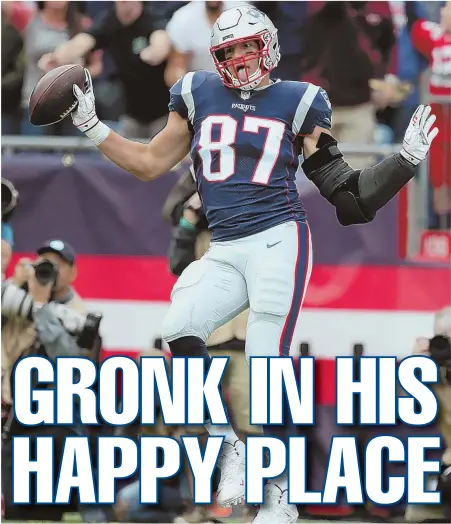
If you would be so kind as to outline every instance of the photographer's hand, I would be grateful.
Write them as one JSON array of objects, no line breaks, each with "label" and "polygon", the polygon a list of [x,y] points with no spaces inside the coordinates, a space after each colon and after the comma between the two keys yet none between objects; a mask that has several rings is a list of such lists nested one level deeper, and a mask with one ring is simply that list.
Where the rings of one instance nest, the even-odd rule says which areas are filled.
[{"label": "photographer's hand", "polygon": [[14,275],[12,280],[13,284],[18,287],[22,287],[28,280],[32,271],[32,260],[29,258],[21,258],[15,267],[14,271]]},{"label": "photographer's hand", "polygon": [[415,354],[425,355],[428,356],[429,354],[429,341],[430,340],[425,337],[419,337],[418,339],[417,337],[412,353]]},{"label": "photographer's hand", "polygon": [[28,280],[29,294],[33,299],[36,303],[45,304],[49,302],[53,285],[53,282],[50,282],[44,286],[37,281],[34,270],[32,267],[30,273]]},{"label": "photographer's hand", "polygon": [[34,294],[32,295],[35,301],[33,312],[34,324],[38,334],[38,340],[45,348],[46,353],[49,358],[53,360],[61,356],[81,356],[82,352],[75,339],[66,329],[48,302],[50,296],[52,284],[43,286],[38,283],[35,278],[30,278],[29,284],[30,288],[30,292],[34,287]]},{"label": "photographer's hand", "polygon": [[198,193],[197,192],[185,203],[184,207],[183,218],[188,222],[193,225],[197,224],[199,220],[199,212],[202,208],[202,204]]}]

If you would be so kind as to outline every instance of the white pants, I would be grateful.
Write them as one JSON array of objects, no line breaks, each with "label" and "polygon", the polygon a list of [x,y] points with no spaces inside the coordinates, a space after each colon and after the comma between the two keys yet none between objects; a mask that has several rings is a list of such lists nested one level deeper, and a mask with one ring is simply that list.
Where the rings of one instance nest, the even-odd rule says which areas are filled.
[{"label": "white pants", "polygon": [[181,275],[174,287],[171,296],[171,304],[163,325],[163,338],[168,342],[186,336],[195,336],[207,341],[213,331],[249,307],[250,311],[246,335],[246,357],[288,355],[297,321],[310,277],[312,264],[312,248],[309,228],[306,223],[291,221],[253,235],[232,241],[212,242],[210,248],[201,259],[190,264]]}]

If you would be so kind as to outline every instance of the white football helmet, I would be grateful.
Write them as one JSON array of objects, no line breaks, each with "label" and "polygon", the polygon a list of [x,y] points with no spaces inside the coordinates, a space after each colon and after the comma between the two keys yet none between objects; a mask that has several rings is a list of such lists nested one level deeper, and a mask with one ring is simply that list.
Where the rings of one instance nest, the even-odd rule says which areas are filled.
[{"label": "white football helmet", "polygon": [[[254,7],[246,5],[225,10],[217,20],[213,26],[210,51],[217,70],[224,83],[227,87],[249,90],[256,88],[264,77],[270,73],[277,65],[280,59],[280,47],[278,41],[277,30],[269,18],[263,13]],[[225,49],[237,44],[256,40],[259,46],[259,51],[248,54],[244,56],[227,60],[225,56]],[[259,59],[257,70],[251,74],[246,73],[246,80],[240,80],[237,70],[237,66],[245,66],[247,61]]]}]

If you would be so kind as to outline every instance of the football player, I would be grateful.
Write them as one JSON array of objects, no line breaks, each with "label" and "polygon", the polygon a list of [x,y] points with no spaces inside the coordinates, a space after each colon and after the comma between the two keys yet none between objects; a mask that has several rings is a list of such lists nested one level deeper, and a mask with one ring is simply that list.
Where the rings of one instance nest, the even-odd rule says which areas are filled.
[{"label": "football player", "polygon": [[[332,110],[326,91],[312,84],[271,79],[270,74],[280,61],[277,30],[267,16],[249,5],[225,10],[213,26],[210,51],[218,73],[200,71],[187,73],[171,88],[170,113],[166,127],[146,145],[125,139],[100,122],[96,115],[94,95],[89,76],[85,93],[73,86],[79,104],[72,114],[74,124],[91,139],[107,158],[143,181],[150,181],[169,171],[190,152],[197,186],[212,234],[211,247],[204,256],[187,267],[174,287],[169,308],[162,333],[174,356],[203,356],[209,359],[205,344],[212,332],[245,309],[250,308],[246,340],[247,357],[289,355],[290,345],[311,272],[312,252],[309,228],[295,185],[299,154],[303,154],[303,171],[335,209],[338,220],[342,225],[363,224],[371,221],[379,210],[415,175],[417,165],[425,158],[438,131],[433,125],[435,119],[429,107],[419,106],[408,126],[401,151],[366,169],[356,170],[348,165],[330,131]],[[223,505],[236,504],[245,497],[244,446],[230,426],[215,426],[206,421],[210,434],[226,437],[219,462],[221,476],[216,499]],[[265,488],[265,501],[253,522],[296,523],[298,514],[295,506],[288,504],[286,476],[269,480]]]}]

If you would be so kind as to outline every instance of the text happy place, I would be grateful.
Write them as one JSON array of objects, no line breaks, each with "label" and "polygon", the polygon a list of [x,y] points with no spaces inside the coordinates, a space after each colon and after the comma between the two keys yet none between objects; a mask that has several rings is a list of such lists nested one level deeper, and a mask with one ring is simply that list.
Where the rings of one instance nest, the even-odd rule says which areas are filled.
[{"label": "text happy place", "polygon": [[[302,426],[315,425],[315,362],[313,357],[303,357],[296,361],[287,357],[251,357],[250,362],[250,424],[266,426],[288,424],[293,428],[286,442],[271,436],[247,437],[246,503],[261,504],[265,480],[288,471],[290,504],[329,504],[337,501],[340,490],[344,490],[349,504],[361,504],[367,497],[377,504],[394,504],[406,496],[407,503],[440,503],[440,494],[425,489],[425,473],[439,471],[439,461],[425,459],[426,450],[440,448],[440,436],[408,437],[405,442],[393,436],[377,436],[370,440],[363,455],[359,455],[355,425],[393,425],[401,423],[412,426],[422,426],[432,423],[437,415],[437,401],[431,386],[439,380],[439,370],[432,360],[423,356],[412,356],[399,363],[395,357],[337,357],[336,362],[336,423],[348,427],[348,436],[332,436],[323,490],[315,492],[306,488],[309,454]],[[127,426],[138,420],[142,426],[156,424],[157,405],[166,425],[176,426],[203,424],[206,416],[214,424],[228,424],[228,417],[221,393],[220,383],[228,362],[227,357],[213,357],[207,371],[202,358],[172,358],[169,373],[164,357],[143,357],[139,366],[133,359],[118,356],[107,359],[99,368],[87,358],[58,357],[55,365],[43,357],[28,357],[21,360],[14,369],[14,405],[16,418],[23,425],[71,425],[78,421],[83,425],[108,424],[114,426]],[[66,437],[58,477],[53,476],[53,437],[13,437],[13,503],[69,503],[72,489],[76,490],[81,503],[113,503],[115,499],[115,482],[140,471],[140,502],[150,504],[158,502],[159,481],[178,474],[186,457],[190,464],[194,479],[194,503],[212,503],[212,478],[221,450],[223,437],[210,436],[203,445],[197,437],[182,437],[179,441],[169,437],[142,436],[137,442],[125,437],[99,437],[97,463],[92,463],[88,439],[84,437]],[[388,462],[405,462],[407,475],[387,477],[385,473]],[[33,475],[37,476],[36,501],[30,500],[30,487]],[[31,455],[31,440],[36,451]]]}]

